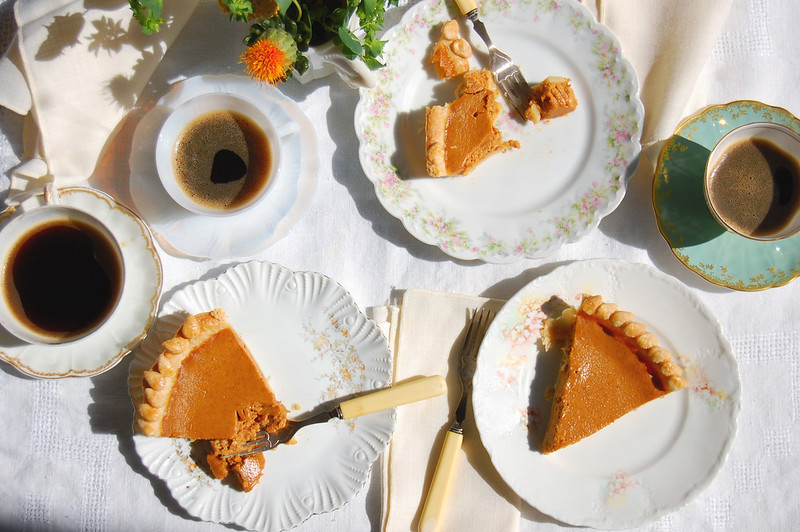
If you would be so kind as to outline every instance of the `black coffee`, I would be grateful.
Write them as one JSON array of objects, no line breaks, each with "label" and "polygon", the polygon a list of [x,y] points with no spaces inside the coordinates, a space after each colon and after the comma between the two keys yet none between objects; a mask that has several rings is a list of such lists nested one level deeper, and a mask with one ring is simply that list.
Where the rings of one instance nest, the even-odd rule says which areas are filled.
[{"label": "black coffee", "polygon": [[234,209],[248,202],[262,191],[266,185],[270,175],[272,160],[269,141],[262,129],[250,118],[238,112],[219,110],[201,115],[188,124],[178,137],[173,155],[173,168],[179,183],[185,192],[198,204],[215,209]]},{"label": "black coffee", "polygon": [[757,237],[763,237],[780,232],[791,222],[800,208],[800,168],[796,159],[772,142],[764,139],[755,138],[743,140],[731,146],[723,155],[710,176],[709,197],[719,216],[740,233]]},{"label": "black coffee", "polygon": [[98,230],[82,221],[62,219],[50,221],[37,226],[22,237],[10,255],[7,272],[3,279],[4,294],[17,318],[38,333],[56,338],[76,336],[95,328],[111,313],[115,306],[122,288],[123,268],[114,244]]}]

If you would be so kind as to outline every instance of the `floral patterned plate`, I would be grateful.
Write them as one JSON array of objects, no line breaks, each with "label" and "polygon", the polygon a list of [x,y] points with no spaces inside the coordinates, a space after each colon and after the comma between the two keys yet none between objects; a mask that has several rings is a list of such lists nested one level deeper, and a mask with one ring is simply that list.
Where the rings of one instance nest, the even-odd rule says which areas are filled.
[{"label": "floral patterned plate", "polygon": [[[693,293],[678,281],[646,265],[601,259],[571,263],[529,283],[505,304],[488,330],[480,350],[474,384],[473,408],[481,438],[498,472],[518,495],[530,504],[564,523],[606,529],[632,528],[646,524],[683,505],[705,488],[722,466],[734,438],[740,406],[740,385],[737,363],[716,319]],[[554,385],[561,358],[557,352],[542,352],[539,332],[545,316],[541,306],[554,295],[575,306],[585,292],[596,293],[630,311],[659,338],[660,344],[671,350],[683,367],[691,387],[645,404],[599,432],[575,444],[548,455],[539,452],[550,409],[544,392]]]},{"label": "floral patterned plate", "polygon": [[[176,291],[162,307],[160,318],[150,336],[141,344],[130,367],[129,390],[135,407],[142,402],[142,376],[161,352],[160,344],[175,333],[187,315],[220,307],[246,342],[279,399],[290,409],[290,417],[297,417],[345,396],[390,385],[392,362],[387,341],[376,324],[359,311],[351,296],[336,282],[318,273],[291,271],[269,262],[246,262],[233,267],[215,279],[194,282]],[[188,440],[133,435],[135,448],[145,466],[166,484],[176,501],[194,516],[207,521],[232,524],[258,531],[284,530],[296,526],[313,514],[335,510],[353,498],[365,483],[373,463],[387,445],[394,428],[396,410],[392,409],[345,421],[336,420],[305,428],[295,436],[296,444],[281,446],[265,454],[265,475],[261,482],[247,494],[209,476],[195,461]]]},{"label": "floral patterned plate", "polygon": [[682,122],[661,150],[653,183],[653,204],[659,228],[677,258],[690,269],[714,284],[744,291],[755,291],[785,285],[800,275],[800,234],[778,241],[755,241],[726,231],[716,223],[706,206],[703,190],[705,166],[710,152],[722,136],[734,128],[753,122],[770,122],[782,124],[800,133],[800,121],[786,110],[754,101],[737,101],[710,107]]},{"label": "floral patterned plate", "polygon": [[[386,67],[377,72],[377,87],[361,90],[355,114],[355,129],[360,141],[359,157],[365,173],[374,185],[379,200],[389,213],[401,220],[410,233],[423,242],[437,246],[452,257],[498,263],[546,256],[565,244],[579,240],[619,205],[638,161],[643,114],[635,71],[620,54],[620,46],[613,33],[595,21],[585,8],[573,0],[490,0],[480,3],[480,15],[497,46],[515,59],[531,84],[555,74],[571,78],[579,107],[567,116],[537,124],[520,122],[507,108],[497,123],[505,137],[519,140],[522,148],[491,156],[467,176],[430,179],[426,175],[424,137],[425,107],[453,101],[458,81],[439,81],[427,60],[442,22],[459,16],[456,6],[446,0],[425,0],[411,8],[388,34],[384,55]],[[462,22],[462,34],[469,39],[474,49],[473,68],[487,67],[486,49],[466,22]]]}]

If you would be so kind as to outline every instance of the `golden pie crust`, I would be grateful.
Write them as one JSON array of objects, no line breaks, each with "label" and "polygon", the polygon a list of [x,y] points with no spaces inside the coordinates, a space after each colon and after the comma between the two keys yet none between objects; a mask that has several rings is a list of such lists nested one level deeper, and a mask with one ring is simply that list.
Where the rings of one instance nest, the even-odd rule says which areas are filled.
[{"label": "golden pie crust", "polygon": [[457,93],[457,99],[445,106],[426,107],[426,168],[429,176],[438,177],[468,174],[473,168],[493,153],[521,147],[517,140],[503,141],[501,132],[494,126],[502,108],[497,100],[498,90],[491,73],[486,70],[474,70],[466,73]]},{"label": "golden pie crust", "polygon": [[557,76],[549,76],[543,81],[533,87],[533,96],[525,114],[528,119],[536,123],[542,120],[554,118],[567,114],[576,109],[578,103],[569,78]]},{"label": "golden pie crust", "polygon": [[429,59],[440,79],[449,79],[465,73],[470,69],[469,58],[474,54],[469,43],[461,37],[458,22],[454,20],[449,20],[442,25],[440,37],[433,50]]},{"label": "golden pie crust", "polygon": [[604,302],[600,295],[585,296],[578,309],[568,308],[559,317],[546,320],[542,330],[542,340],[545,348],[562,347],[563,357],[553,396],[550,416],[541,449],[543,453],[551,453],[590,436],[629,412],[652,400],[689,386],[682,370],[668,350],[658,345],[656,337],[629,312],[618,310],[615,304]]},{"label": "golden pie crust", "polygon": [[141,433],[150,436],[161,436],[211,441],[208,462],[211,470],[217,478],[223,478],[233,471],[244,490],[248,491],[258,482],[264,457],[226,456],[230,452],[235,452],[244,443],[253,439],[259,430],[275,431],[285,426],[287,409],[276,398],[244,342],[231,326],[222,310],[216,309],[209,312],[188,316],[174,337],[162,343],[163,350],[151,370],[145,372],[143,378],[144,401],[137,407],[136,420]]}]

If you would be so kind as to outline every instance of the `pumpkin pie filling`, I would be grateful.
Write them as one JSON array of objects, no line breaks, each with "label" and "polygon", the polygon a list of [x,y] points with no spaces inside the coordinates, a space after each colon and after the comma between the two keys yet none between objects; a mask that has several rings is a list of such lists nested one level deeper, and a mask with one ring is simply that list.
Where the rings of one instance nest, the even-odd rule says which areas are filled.
[{"label": "pumpkin pie filling", "polygon": [[546,320],[541,335],[546,348],[562,346],[563,358],[555,387],[550,416],[542,447],[542,453],[550,453],[588,437],[644,404],[689,385],[669,351],[659,346],[654,336],[628,312],[618,311],[615,305],[603,302],[599,295],[585,298],[578,309],[569,308],[557,318]]},{"label": "pumpkin pie filling", "polygon": [[258,482],[264,461],[261,455],[245,457],[229,456],[262,430],[274,431],[286,426],[286,409],[276,398],[244,343],[227,321],[223,311],[218,309],[211,312],[189,316],[176,335],[163,343],[164,351],[159,357],[152,370],[145,372],[143,383],[146,400],[137,408],[137,423],[143,433],[149,436],[165,436],[210,441],[211,450],[208,455],[208,464],[215,477],[224,478],[231,473],[235,474],[243,490],[248,491]]},{"label": "pumpkin pie filling", "polygon": [[426,107],[426,166],[428,174],[433,177],[467,174],[477,165],[493,153],[521,147],[517,140],[503,141],[501,132],[494,126],[502,108],[497,101],[498,91],[490,72],[483,70],[467,72],[459,90],[460,94],[456,100],[444,106]]}]

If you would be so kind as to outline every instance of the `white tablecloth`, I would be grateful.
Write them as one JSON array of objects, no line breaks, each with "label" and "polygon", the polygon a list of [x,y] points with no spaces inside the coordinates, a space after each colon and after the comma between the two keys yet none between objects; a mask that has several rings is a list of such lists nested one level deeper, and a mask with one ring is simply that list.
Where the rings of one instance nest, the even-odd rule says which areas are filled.
[{"label": "white tablecloth", "polygon": [[[433,247],[420,243],[381,207],[359,164],[352,117],[359,94],[333,76],[304,85],[291,81],[280,90],[295,100],[316,127],[321,165],[317,191],[309,210],[284,239],[253,258],[274,261],[292,269],[320,271],[342,284],[362,308],[389,304],[393,291],[417,288],[506,299],[531,280],[562,263],[593,257],[610,257],[649,264],[673,276],[695,290],[720,321],[738,359],[743,391],[739,430],[727,462],[711,485],[688,505],[645,528],[651,530],[796,530],[800,521],[800,304],[800,282],[753,294],[714,287],[679,263],[659,233],[651,205],[652,176],[637,175],[619,208],[582,241],[566,246],[546,259],[499,265],[457,262]],[[194,521],[172,501],[163,483],[143,469],[135,454],[130,437],[132,414],[126,386],[127,360],[105,374],[91,378],[43,381],[22,377],[10,366],[0,365],[0,529],[111,530],[224,530],[222,525]],[[795,47],[800,5],[796,0],[736,0],[702,74],[708,104],[751,98],[800,114],[800,58]],[[380,529],[380,468],[374,468],[372,479],[350,504],[335,512],[310,518],[297,530],[356,531]],[[6,190],[11,170],[23,159],[23,119],[11,112],[0,108],[0,182]],[[213,276],[230,266],[231,260],[195,261],[163,254],[165,295],[188,280]],[[553,530],[563,527],[532,509],[523,506],[520,530]],[[11,9],[14,0],[0,1],[0,52],[8,46],[14,30]],[[235,63],[229,71],[240,73]]]}]

